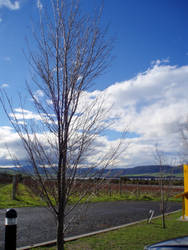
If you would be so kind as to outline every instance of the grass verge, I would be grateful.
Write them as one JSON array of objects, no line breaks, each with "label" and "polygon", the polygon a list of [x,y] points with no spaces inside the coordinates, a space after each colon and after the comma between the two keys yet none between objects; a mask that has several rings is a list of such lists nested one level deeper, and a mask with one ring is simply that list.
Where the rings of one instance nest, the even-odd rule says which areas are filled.
[{"label": "grass verge", "polygon": [[[117,201],[125,200],[146,201],[160,201],[160,199],[161,199],[159,195],[155,195],[151,193],[141,193],[138,195],[133,192],[128,192],[121,194],[115,193],[111,194],[111,195],[103,193],[99,193],[98,195],[86,196],[81,200],[81,203],[90,202],[100,202]],[[79,200],[79,196],[73,196],[75,197],[70,197],[69,203],[74,203],[78,201]],[[180,202],[183,200],[180,198],[174,198],[173,196],[167,199],[170,201]],[[166,198],[165,200],[167,200]]]},{"label": "grass verge", "polygon": [[[173,214],[166,216],[166,220],[167,228],[162,230],[161,219],[162,218],[154,219],[150,225],[145,222],[123,228],[118,230],[100,234],[95,236],[89,237],[74,241],[66,243],[65,250],[76,250],[80,249],[85,250],[94,250],[113,249],[117,250],[121,249],[132,250],[143,250],[145,245],[149,245],[154,243],[172,238],[188,235],[188,222],[184,222],[177,220],[181,215],[181,211]],[[33,250],[55,250],[57,247],[42,247],[40,248],[33,248]]]},{"label": "grass verge", "polygon": [[46,203],[42,202],[40,198],[33,194],[29,188],[22,184],[18,184],[17,192],[15,201],[14,199],[13,201],[11,196],[12,192],[12,184],[8,184],[4,185],[0,185],[0,209],[5,208],[19,207],[34,206],[44,206],[45,204]]}]

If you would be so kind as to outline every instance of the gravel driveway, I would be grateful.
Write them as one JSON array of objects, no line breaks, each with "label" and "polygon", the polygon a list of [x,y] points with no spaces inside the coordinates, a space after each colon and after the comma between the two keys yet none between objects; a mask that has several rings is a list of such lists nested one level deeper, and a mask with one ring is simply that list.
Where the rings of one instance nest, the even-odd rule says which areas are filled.
[{"label": "gravel driveway", "polygon": [[[155,216],[160,214],[160,207],[159,202],[145,201],[118,201],[112,202],[91,203],[87,205],[87,210],[85,205],[78,207],[70,217],[73,221],[70,226],[66,236],[72,236],[90,232],[106,228],[120,225],[128,223],[147,218],[150,209],[155,209]],[[17,242],[18,247],[34,244],[51,240],[54,240],[56,237],[56,226],[54,218],[48,209],[41,207],[36,208],[17,208],[18,217]],[[0,210],[0,249],[3,249],[4,233],[4,219],[6,210]],[[181,208],[181,203],[172,202],[168,202],[168,212],[176,210]],[[81,211],[80,215],[78,216],[78,210]],[[78,218],[76,221],[75,222],[74,217]]]}]

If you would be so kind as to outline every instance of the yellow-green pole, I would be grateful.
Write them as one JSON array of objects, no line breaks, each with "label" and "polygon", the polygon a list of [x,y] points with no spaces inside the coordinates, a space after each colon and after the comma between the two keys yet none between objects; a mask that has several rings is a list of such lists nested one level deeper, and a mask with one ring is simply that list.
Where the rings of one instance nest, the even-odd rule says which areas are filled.
[{"label": "yellow-green pole", "polygon": [[[184,193],[188,192],[188,165],[186,164],[184,164]],[[185,215],[188,219],[188,198],[187,200],[186,196],[184,196],[185,208]]]}]

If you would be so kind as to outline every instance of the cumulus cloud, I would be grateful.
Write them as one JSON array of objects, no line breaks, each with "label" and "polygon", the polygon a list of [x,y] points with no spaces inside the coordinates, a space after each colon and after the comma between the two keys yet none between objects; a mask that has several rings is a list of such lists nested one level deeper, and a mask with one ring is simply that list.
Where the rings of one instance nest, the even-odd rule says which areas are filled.
[{"label": "cumulus cloud", "polygon": [[[111,111],[105,114],[105,118],[113,121],[112,125],[109,127],[111,131],[108,136],[108,144],[110,141],[110,134],[117,138],[116,134],[118,135],[125,131],[128,127],[129,131],[126,141],[130,145],[118,165],[122,167],[149,164],[154,164],[154,157],[155,145],[158,144],[158,146],[167,156],[181,157],[182,145],[182,139],[180,135],[180,128],[184,126],[187,122],[188,112],[187,110],[188,104],[187,94],[188,90],[188,67],[187,65],[179,67],[175,65],[170,65],[168,60],[157,60],[144,72],[139,74],[135,77],[126,81],[115,83],[102,91],[97,90],[89,93],[85,92],[81,99],[80,106],[79,105],[80,112],[90,103],[97,98],[99,100],[103,99],[104,109]],[[100,148],[104,150],[107,144],[103,147]]]},{"label": "cumulus cloud", "polygon": [[[126,81],[115,83],[102,91],[96,90],[92,92],[84,92],[79,103],[78,117],[87,105],[95,102],[96,97],[103,105],[105,110],[111,110],[105,114],[104,118],[113,120],[114,121],[109,128],[109,134],[98,137],[95,143],[95,153],[88,155],[87,161],[94,162],[107,152],[111,146],[118,144],[119,139],[117,135],[111,139],[109,135],[120,134],[128,127],[129,131],[127,138],[122,139],[126,145],[129,144],[129,146],[120,158],[120,161],[116,164],[121,167],[130,167],[140,165],[155,164],[154,154],[156,143],[160,149],[166,154],[175,157],[181,157],[182,143],[182,139],[180,135],[180,128],[186,126],[188,115],[187,109],[188,105],[187,91],[188,93],[188,65],[182,66],[170,65],[168,61],[162,63],[159,60],[154,63],[144,72],[139,74],[135,77]],[[16,109],[16,115],[20,122],[24,115],[24,119],[34,119],[40,121],[41,117],[34,113],[28,110],[24,110]],[[43,93],[38,91],[36,94],[38,98],[43,97]],[[98,106],[93,105],[93,111],[97,110]],[[7,133],[12,133],[12,130],[6,129]]]},{"label": "cumulus cloud", "polygon": [[0,163],[1,167],[4,165],[9,166],[7,165],[11,165],[12,167],[13,161],[12,157],[15,156],[21,160],[26,159],[26,154],[23,148],[19,137],[11,127],[6,126],[2,126],[1,128],[0,126]]},{"label": "cumulus cloud", "polygon": [[7,88],[9,85],[6,83],[2,84],[0,86],[2,88]]},{"label": "cumulus cloud", "polygon": [[167,65],[160,65],[156,64],[145,72],[137,76],[137,77],[124,82],[114,84],[105,90],[107,96],[108,102],[113,105],[112,112],[114,114],[118,114],[118,126],[115,125],[113,128],[119,131],[123,130],[127,119],[127,121],[132,124],[130,127],[132,131],[139,133],[139,134],[151,136],[152,134],[161,135],[169,133],[169,131],[173,132],[173,125],[176,123],[184,122],[187,117],[187,113],[186,107],[188,103],[187,97],[188,83],[187,85],[188,73],[188,66],[184,66],[180,67]]},{"label": "cumulus cloud", "polygon": [[[127,81],[115,83],[103,91],[107,101],[106,100],[107,105],[111,105],[111,116],[117,117],[111,129],[116,131],[121,132],[125,129],[126,125],[129,127],[130,132],[135,133],[137,138],[130,138],[129,156],[131,154],[135,164],[150,164],[152,161],[152,156],[151,151],[154,150],[154,146],[157,142],[166,153],[179,154],[181,140],[180,135],[180,127],[187,122],[188,112],[187,110],[188,104],[187,94],[188,90],[188,66],[180,66],[182,67],[161,64],[161,62],[157,60],[146,72],[139,74],[134,78]],[[131,166],[131,159],[129,162]]]},{"label": "cumulus cloud", "polygon": [[34,94],[34,97],[38,102],[40,98],[44,97],[44,92],[41,90],[37,90]]},{"label": "cumulus cloud", "polygon": [[31,119],[40,121],[41,120],[41,116],[38,114],[34,113],[31,111],[20,108],[16,108],[14,111],[14,114],[10,114],[10,117],[14,118],[15,116],[18,121],[21,120],[31,120]]},{"label": "cumulus cloud", "polygon": [[43,7],[43,6],[40,0],[37,0],[37,8],[41,10]]},{"label": "cumulus cloud", "polygon": [[20,7],[19,1],[15,1],[13,2],[10,0],[0,0],[0,8],[5,7],[11,10],[18,10]]}]

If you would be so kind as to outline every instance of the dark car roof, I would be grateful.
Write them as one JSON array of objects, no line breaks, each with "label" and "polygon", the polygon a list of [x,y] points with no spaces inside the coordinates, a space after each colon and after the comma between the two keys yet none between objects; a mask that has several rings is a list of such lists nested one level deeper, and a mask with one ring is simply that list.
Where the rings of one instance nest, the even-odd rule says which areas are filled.
[{"label": "dark car roof", "polygon": [[185,237],[181,237],[172,239],[165,241],[160,242],[155,244],[153,244],[149,246],[145,247],[145,250],[156,250],[154,249],[159,250],[176,250],[180,249],[182,250],[186,249],[188,250],[188,236],[183,236]]}]

